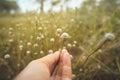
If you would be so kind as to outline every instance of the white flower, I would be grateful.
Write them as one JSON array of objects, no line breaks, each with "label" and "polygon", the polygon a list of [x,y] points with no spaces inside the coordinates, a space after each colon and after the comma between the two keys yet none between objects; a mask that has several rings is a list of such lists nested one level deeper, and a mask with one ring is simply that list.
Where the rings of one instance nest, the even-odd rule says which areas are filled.
[{"label": "white flower", "polygon": [[100,49],[97,51],[100,53],[102,53],[102,50]]},{"label": "white flower", "polygon": [[27,55],[28,54],[32,53],[30,51],[26,51]]},{"label": "white flower", "polygon": [[38,47],[38,44],[37,43],[32,46],[37,47]]},{"label": "white flower", "polygon": [[10,27],[9,30],[12,31],[13,29],[14,28]]},{"label": "white flower", "polygon": [[111,41],[115,39],[115,35],[112,33],[106,33],[105,36],[106,40],[110,40]]},{"label": "white flower", "polygon": [[48,50],[48,53],[52,54],[53,52],[53,50]]},{"label": "white flower", "polygon": [[7,54],[5,55],[4,56],[5,60],[6,59],[10,58],[10,56],[11,55]]},{"label": "white flower", "polygon": [[42,40],[44,37],[43,33],[41,36]]},{"label": "white flower", "polygon": [[77,44],[77,41],[73,41],[74,44]]},{"label": "white flower", "polygon": [[51,37],[50,42],[54,42],[55,40],[56,39],[52,38]]},{"label": "white flower", "polygon": [[80,68],[79,71],[82,72],[83,70],[84,69]]},{"label": "white flower", "polygon": [[67,45],[68,47],[72,47],[72,46],[69,42]]},{"label": "white flower", "polygon": [[60,36],[60,38],[65,39],[66,38],[70,38],[69,34],[65,32]]},{"label": "white flower", "polygon": [[30,46],[31,44],[32,43],[28,42],[27,45]]},{"label": "white flower", "polygon": [[37,40],[41,40],[41,37],[37,36],[36,40],[37,38]]},{"label": "white flower", "polygon": [[40,50],[40,54],[43,54],[45,52],[41,51]]},{"label": "white flower", "polygon": [[77,44],[73,44],[73,47],[77,46],[75,45]]},{"label": "white flower", "polygon": [[23,49],[23,45],[19,45],[20,50],[22,50]]},{"label": "white flower", "polygon": [[9,42],[13,42],[13,39],[9,39]]},{"label": "white flower", "polygon": [[56,31],[57,33],[61,33],[62,31],[61,27],[60,29],[59,27]]}]

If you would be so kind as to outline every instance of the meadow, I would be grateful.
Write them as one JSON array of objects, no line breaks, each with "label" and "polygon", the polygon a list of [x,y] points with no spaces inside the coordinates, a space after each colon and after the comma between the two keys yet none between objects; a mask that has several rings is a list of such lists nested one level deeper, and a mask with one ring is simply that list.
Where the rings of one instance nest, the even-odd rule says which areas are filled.
[{"label": "meadow", "polygon": [[[48,54],[52,54],[56,51],[64,48],[68,50],[71,56],[72,60],[72,65],[73,75],[72,73],[73,80],[120,80],[120,40],[120,27],[120,18],[119,18],[115,16],[119,13],[115,13],[115,15],[109,16],[103,15],[99,15],[99,16],[94,14],[90,15],[84,15],[79,13],[79,10],[71,10],[73,11],[63,12],[51,12],[44,14],[32,12],[31,13],[23,14],[8,16],[4,16],[0,18],[0,80],[10,80],[14,78],[30,61],[40,58]],[[118,22],[119,23],[115,25],[115,21],[116,23]]]}]

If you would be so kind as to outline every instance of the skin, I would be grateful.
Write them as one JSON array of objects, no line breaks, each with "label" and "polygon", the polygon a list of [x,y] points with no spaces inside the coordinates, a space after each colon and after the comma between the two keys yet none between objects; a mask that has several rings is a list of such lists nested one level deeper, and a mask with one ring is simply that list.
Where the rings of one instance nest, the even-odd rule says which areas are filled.
[{"label": "skin", "polygon": [[50,54],[44,57],[33,61],[29,63],[27,67],[14,79],[16,80],[72,80],[71,77],[72,72],[71,69],[71,61],[69,53],[68,54],[67,50],[61,50],[63,51],[58,51],[53,54]]}]

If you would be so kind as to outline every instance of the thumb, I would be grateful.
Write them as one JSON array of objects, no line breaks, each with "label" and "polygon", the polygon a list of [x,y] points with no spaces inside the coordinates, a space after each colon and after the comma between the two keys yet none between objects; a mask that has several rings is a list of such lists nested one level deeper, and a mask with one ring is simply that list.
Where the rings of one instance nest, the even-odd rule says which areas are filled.
[{"label": "thumb", "polygon": [[53,54],[50,54],[38,60],[43,64],[45,64],[48,68],[51,74],[52,72],[54,68],[54,67],[59,60],[60,52],[61,51],[58,51]]},{"label": "thumb", "polygon": [[68,54],[67,50],[63,50],[64,55],[63,53],[63,60],[62,58],[63,62],[63,69],[62,76],[62,80],[71,80],[72,71],[71,70],[71,59],[69,53]]}]

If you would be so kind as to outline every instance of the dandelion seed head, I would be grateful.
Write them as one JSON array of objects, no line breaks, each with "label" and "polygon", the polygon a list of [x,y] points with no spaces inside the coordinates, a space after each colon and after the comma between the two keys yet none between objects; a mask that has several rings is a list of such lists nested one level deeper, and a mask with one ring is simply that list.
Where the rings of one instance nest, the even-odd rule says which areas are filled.
[{"label": "dandelion seed head", "polygon": [[80,68],[79,71],[82,72],[83,70],[84,69]]},{"label": "dandelion seed head", "polygon": [[64,32],[60,37],[60,38],[65,39],[66,38],[70,38],[70,35],[68,33]]},{"label": "dandelion seed head", "polygon": [[30,51],[26,51],[27,55],[28,54],[32,53]]},{"label": "dandelion seed head", "polygon": [[23,45],[19,45],[19,49],[22,50],[23,49]]},{"label": "dandelion seed head", "polygon": [[68,43],[67,45],[68,47],[72,47],[72,44]]},{"label": "dandelion seed head", "polygon": [[49,55],[50,54],[53,54],[53,50],[48,50]]},{"label": "dandelion seed head", "polygon": [[41,36],[42,40],[44,37],[43,33]]},{"label": "dandelion seed head", "polygon": [[51,37],[50,42],[54,42],[55,40],[56,39],[52,38]]},{"label": "dandelion seed head", "polygon": [[56,31],[57,33],[61,33],[62,31],[61,27],[60,29],[59,27]]},{"label": "dandelion seed head", "polygon": [[13,42],[14,40],[13,39],[9,39],[9,42]]},{"label": "dandelion seed head", "polygon": [[77,41],[73,41],[74,44],[77,44]]},{"label": "dandelion seed head", "polygon": [[31,42],[28,42],[27,45],[30,46],[31,46]]},{"label": "dandelion seed head", "polygon": [[37,40],[41,40],[41,37],[37,36],[36,40],[37,38]]},{"label": "dandelion seed head", "polygon": [[112,33],[106,33],[105,36],[106,40],[107,40],[111,41],[115,39],[115,35]]},{"label": "dandelion seed head", "polygon": [[40,46],[36,43],[32,46],[34,46],[34,48]]},{"label": "dandelion seed head", "polygon": [[76,47],[76,44],[73,44],[73,47]]},{"label": "dandelion seed head", "polygon": [[4,56],[5,60],[6,59],[10,58],[10,56],[11,55],[7,54],[5,55]]},{"label": "dandelion seed head", "polygon": [[8,29],[11,31],[13,31],[13,28],[11,27]]},{"label": "dandelion seed head", "polygon": [[44,52],[45,51],[40,51],[40,54],[43,54]]}]

